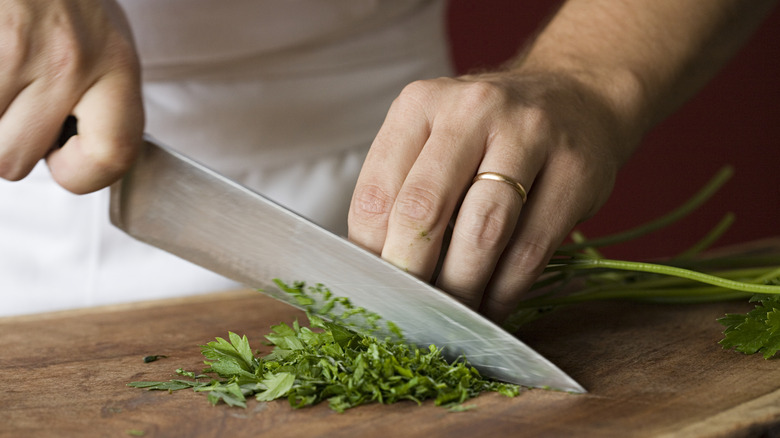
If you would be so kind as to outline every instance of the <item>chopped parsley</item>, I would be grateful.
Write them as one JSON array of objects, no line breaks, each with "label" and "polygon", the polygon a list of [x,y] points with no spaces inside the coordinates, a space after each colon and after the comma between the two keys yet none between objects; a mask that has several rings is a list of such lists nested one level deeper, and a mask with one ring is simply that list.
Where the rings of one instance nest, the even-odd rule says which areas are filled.
[{"label": "chopped parsley", "polygon": [[167,358],[167,356],[163,355],[148,355],[143,358],[144,363],[149,363],[154,362],[158,360],[163,358]]},{"label": "chopped parsley", "polygon": [[[296,321],[291,326],[283,323],[273,326],[266,338],[274,348],[267,356],[255,356],[246,336],[229,333],[228,339],[217,338],[200,348],[208,368],[199,375],[179,369],[177,373],[189,379],[175,379],[164,382],[131,382],[129,386],[154,390],[176,390],[190,388],[197,392],[206,392],[211,404],[223,402],[231,406],[246,407],[246,399],[254,396],[259,402],[286,398],[292,407],[301,408],[327,401],[332,409],[339,412],[367,403],[389,404],[408,399],[419,404],[432,399],[435,405],[446,407],[455,412],[472,409],[461,404],[487,390],[513,397],[520,393],[521,387],[484,378],[462,358],[449,364],[442,356],[442,350],[433,345],[423,348],[407,344],[396,326],[389,324],[391,330],[399,339],[380,339],[370,333],[357,333],[347,326],[349,319],[359,315],[378,327],[379,316],[360,308],[356,308],[342,298],[335,298],[321,284],[307,289],[302,282],[282,289],[294,295],[302,306],[313,306],[317,300],[311,298],[311,293],[325,297],[326,316],[340,322],[330,322],[307,311],[310,327],[302,326]],[[336,303],[343,308],[336,312]]]}]

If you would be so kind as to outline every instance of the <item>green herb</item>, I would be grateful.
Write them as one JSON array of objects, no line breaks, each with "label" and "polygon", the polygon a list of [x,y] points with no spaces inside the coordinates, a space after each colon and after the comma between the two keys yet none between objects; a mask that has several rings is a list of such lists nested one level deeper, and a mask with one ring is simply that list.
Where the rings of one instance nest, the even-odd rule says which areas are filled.
[{"label": "green herb", "polygon": [[167,358],[167,356],[163,355],[148,355],[150,356],[145,356],[143,359],[144,363],[150,363],[158,360],[162,358]]},{"label": "green herb", "polygon": [[[275,283],[280,289],[293,297],[299,305],[309,313],[319,315],[331,321],[347,327],[357,327],[360,320],[362,332],[375,333],[381,329],[378,321],[382,319],[378,314],[368,311],[364,308],[355,306],[345,297],[334,296],[330,290],[321,284],[307,287],[304,282],[297,282],[290,285],[276,278]],[[397,326],[390,321],[385,321],[385,328],[400,341],[404,340],[401,332]]]},{"label": "green herb", "polygon": [[[515,331],[523,324],[548,314],[563,306],[598,300],[630,300],[666,303],[693,303],[752,298],[762,304],[746,315],[729,315],[719,320],[727,327],[721,345],[749,354],[760,351],[768,358],[774,355],[780,342],[780,313],[777,309],[780,298],[780,254],[743,254],[720,257],[698,257],[701,253],[715,243],[734,221],[734,215],[729,213],[708,233],[691,247],[664,263],[652,263],[612,260],[603,257],[597,248],[627,241],[660,229],[689,214],[715,194],[733,173],[730,167],[722,170],[700,191],[681,207],[658,219],[630,230],[590,241],[577,231],[572,234],[573,243],[560,247],[542,276],[534,285],[535,297],[523,301],[504,326],[508,331]],[[566,293],[576,285],[576,292]]]},{"label": "green herb", "polygon": [[[223,402],[231,406],[246,407],[246,398],[254,396],[259,402],[287,398],[291,406],[299,408],[327,401],[331,408],[339,412],[363,404],[375,402],[387,404],[405,400],[421,403],[432,398],[435,404],[462,411],[461,403],[486,391],[494,391],[512,397],[520,394],[520,387],[483,378],[463,357],[449,364],[443,357],[441,350],[432,344],[425,350],[405,343],[397,327],[388,323],[389,330],[399,339],[380,339],[370,334],[356,332],[341,323],[329,322],[308,312],[309,327],[300,326],[296,321],[290,326],[284,323],[273,326],[266,338],[274,348],[267,356],[257,358],[252,352],[247,337],[229,333],[228,339],[218,338],[200,348],[209,367],[203,372],[218,376],[205,381],[206,376],[177,370],[179,374],[190,376],[194,380],[173,380],[166,382],[131,382],[129,386],[154,390],[174,390],[190,388],[198,392],[207,392],[211,404]],[[302,282],[291,286],[279,284],[306,306],[312,306],[317,302],[311,294],[326,298],[330,316],[339,321],[354,321],[356,315],[372,322],[378,330],[380,317],[363,309],[353,307],[348,300],[334,297],[322,284],[307,289]]]},{"label": "green herb", "polygon": [[655,220],[629,230],[600,238],[587,241],[575,242],[574,244],[564,245],[559,248],[562,251],[567,252],[589,248],[598,248],[625,242],[635,239],[666,227],[685,217],[693,212],[713,196],[730,179],[733,174],[733,167],[727,166],[718,171],[716,174],[704,187],[681,206],[669,213]]},{"label": "green herb", "polygon": [[776,355],[780,348],[780,296],[774,295],[764,295],[756,294],[749,301],[758,303],[755,308],[746,314],[729,314],[717,320],[726,327],[724,332],[725,338],[719,342],[725,348],[732,349],[747,354],[762,353],[765,359],[769,359]]}]

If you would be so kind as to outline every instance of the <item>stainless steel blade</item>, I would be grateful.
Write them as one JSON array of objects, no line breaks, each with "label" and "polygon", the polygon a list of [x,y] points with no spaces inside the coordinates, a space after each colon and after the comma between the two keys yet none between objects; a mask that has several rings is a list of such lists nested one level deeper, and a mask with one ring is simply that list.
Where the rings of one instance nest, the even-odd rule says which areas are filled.
[{"label": "stainless steel blade", "polygon": [[434,344],[442,348],[449,359],[464,355],[470,363],[486,376],[531,387],[545,387],[574,392],[585,392],[580,385],[547,360],[507,332],[440,291],[343,238],[333,234],[256,193],[169,149],[159,146],[149,138],[138,162],[124,178],[111,187],[110,215],[112,223],[133,237],[296,306],[294,299],[278,289],[272,279],[278,278],[286,282],[304,281],[308,284],[322,283],[336,295],[346,297],[355,305],[376,313],[397,325],[409,341],[422,346]]}]

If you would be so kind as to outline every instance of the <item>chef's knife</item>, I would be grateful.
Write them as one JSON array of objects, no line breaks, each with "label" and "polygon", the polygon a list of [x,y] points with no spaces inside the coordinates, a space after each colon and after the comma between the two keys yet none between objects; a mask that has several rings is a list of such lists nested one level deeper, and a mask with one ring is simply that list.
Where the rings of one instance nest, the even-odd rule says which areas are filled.
[{"label": "chef's knife", "polygon": [[288,283],[302,281],[310,285],[321,283],[333,292],[397,325],[408,341],[424,347],[434,344],[442,348],[447,358],[452,359],[462,355],[485,376],[530,387],[546,387],[573,392],[585,392],[582,387],[545,358],[499,327],[444,293],[365,250],[231,180],[168,148],[159,145],[147,135],[144,147],[136,164],[123,178],[111,187],[110,215],[112,223],[135,238],[298,307],[294,297],[280,290],[273,280],[277,278]]}]

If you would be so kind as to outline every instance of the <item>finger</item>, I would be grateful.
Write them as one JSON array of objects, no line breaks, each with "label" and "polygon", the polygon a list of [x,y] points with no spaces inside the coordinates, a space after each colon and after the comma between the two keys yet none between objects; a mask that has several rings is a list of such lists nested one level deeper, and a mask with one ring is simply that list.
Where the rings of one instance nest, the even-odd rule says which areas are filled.
[{"label": "finger", "polygon": [[582,177],[564,166],[549,164],[535,182],[533,194],[529,198],[517,227],[493,274],[482,301],[480,312],[494,321],[501,322],[514,310],[522,298],[522,294],[531,287],[542,272],[550,258],[570,231],[585,214],[583,199],[592,199],[583,192],[580,183]]},{"label": "finger", "polygon": [[385,121],[379,131],[366,157],[355,187],[348,216],[348,236],[350,240],[375,253],[380,254],[386,238],[389,218],[393,203],[404,182],[406,176],[417,158],[430,133],[430,124],[424,109],[406,98],[409,90],[405,90],[397,100],[392,104]]},{"label": "finger", "polygon": [[460,123],[462,119],[443,114],[442,123],[434,124],[430,135],[417,160],[410,170],[397,196],[389,218],[387,234],[381,257],[423,279],[430,279],[435,269],[448,223],[455,209],[471,179],[484,152],[486,136],[476,121]]},{"label": "finger", "polygon": [[6,60],[2,53],[0,53],[0,118],[6,112],[13,101],[17,98],[19,94],[31,85],[32,79],[27,78],[22,74],[21,69],[15,66],[10,67],[2,64]]},{"label": "finger", "polygon": [[33,82],[17,94],[0,118],[0,177],[14,181],[25,178],[40,159],[44,157],[57,137],[62,122],[66,117],[72,103],[66,96],[54,90],[49,80],[39,80]]},{"label": "finger", "polygon": [[140,79],[136,69],[130,68],[126,70],[116,70],[100,78],[82,97],[73,110],[73,114],[79,121],[79,133],[71,138],[59,149],[55,150],[46,158],[53,177],[58,184],[74,193],[87,193],[109,185],[120,177],[132,164],[141,146],[144,126],[144,116],[140,88]]},{"label": "finger", "polygon": [[[523,205],[523,199],[513,186],[503,181],[482,180],[472,183],[458,212],[450,243],[437,280],[437,285],[472,308],[478,308],[482,300],[482,296],[501,255],[516,227]],[[538,149],[518,147],[515,142],[516,136],[508,136],[494,140],[495,145],[490,146],[477,172],[497,172],[519,182],[526,191],[530,190],[536,176],[544,161],[544,156]]]}]

